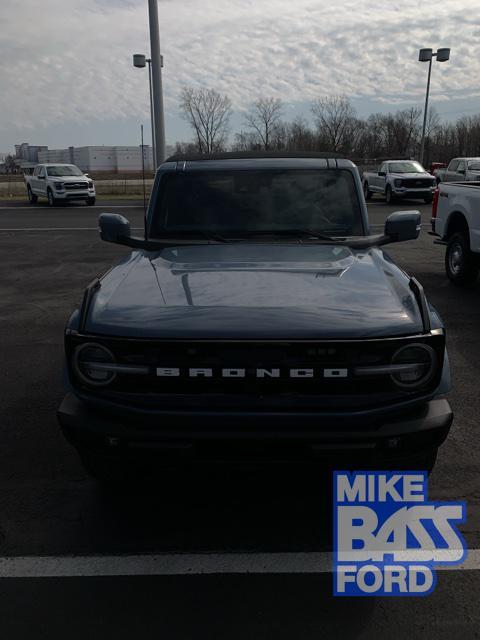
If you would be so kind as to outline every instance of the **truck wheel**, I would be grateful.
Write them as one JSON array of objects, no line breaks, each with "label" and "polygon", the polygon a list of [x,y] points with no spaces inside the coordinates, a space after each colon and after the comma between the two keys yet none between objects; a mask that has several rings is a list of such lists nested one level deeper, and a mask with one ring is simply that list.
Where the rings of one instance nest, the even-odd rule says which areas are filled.
[{"label": "truck wheel", "polygon": [[33,193],[31,189],[30,185],[27,186],[27,191],[28,197],[30,204],[36,204],[38,200],[38,196],[34,194]]},{"label": "truck wheel", "polygon": [[447,275],[452,283],[459,286],[472,283],[476,280],[480,269],[480,260],[475,254],[471,252],[468,232],[455,232],[448,241],[445,257],[445,267]]},{"label": "truck wheel", "polygon": [[387,186],[385,194],[386,198],[386,203],[388,204],[392,204],[394,200],[394,196],[392,190],[390,186]]},{"label": "truck wheel", "polygon": [[47,193],[47,197],[49,206],[53,207],[56,203],[55,198],[51,189],[49,188],[48,187]]},{"label": "truck wheel", "polygon": [[86,204],[89,206],[94,206],[96,201],[96,198],[94,197],[90,197],[86,199]]},{"label": "truck wheel", "polygon": [[100,485],[113,490],[122,489],[140,484],[146,473],[146,470],[141,468],[140,465],[134,465],[129,461],[102,456],[82,449],[79,453],[84,468],[90,477],[97,481]]},{"label": "truck wheel", "polygon": [[371,199],[373,194],[372,193],[369,188],[368,182],[365,181],[364,184],[364,194],[365,200],[369,200]]}]

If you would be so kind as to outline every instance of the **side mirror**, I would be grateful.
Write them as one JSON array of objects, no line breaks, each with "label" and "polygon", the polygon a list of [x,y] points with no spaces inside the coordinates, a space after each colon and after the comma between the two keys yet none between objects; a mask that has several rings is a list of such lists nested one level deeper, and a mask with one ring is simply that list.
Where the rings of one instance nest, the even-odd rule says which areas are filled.
[{"label": "side mirror", "polygon": [[99,227],[101,239],[107,242],[126,244],[131,236],[130,222],[122,215],[111,213],[102,213],[99,217]]},{"label": "side mirror", "polygon": [[466,171],[465,173],[465,169],[459,169],[458,172],[460,174],[465,175]]},{"label": "side mirror", "polygon": [[421,227],[421,214],[417,211],[398,211],[400,212],[395,212],[388,216],[385,222],[384,235],[389,238],[390,242],[401,242],[418,238]]},{"label": "side mirror", "polygon": [[386,175],[386,172],[382,171],[379,171],[378,174],[378,176],[383,177],[387,176]]}]

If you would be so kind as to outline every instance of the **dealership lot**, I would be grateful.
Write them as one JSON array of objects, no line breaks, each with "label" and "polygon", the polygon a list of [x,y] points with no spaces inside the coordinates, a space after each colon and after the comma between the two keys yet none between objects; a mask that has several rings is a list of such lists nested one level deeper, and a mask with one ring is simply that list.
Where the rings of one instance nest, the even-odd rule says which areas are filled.
[{"label": "dealership lot", "polygon": [[[116,211],[129,218],[133,228],[142,229],[142,203],[116,201],[89,207],[72,205],[67,208],[30,207],[27,203],[0,203],[0,348],[2,363],[0,370],[0,556],[112,556],[112,563],[125,554],[216,554],[220,573],[222,553],[278,554],[275,575],[160,575],[153,577],[1,578],[0,625],[6,638],[33,635],[34,623],[42,624],[47,638],[52,601],[56,610],[54,633],[64,633],[71,619],[79,616],[83,606],[91,607],[91,617],[68,635],[72,637],[115,620],[121,638],[131,634],[139,619],[156,633],[178,628],[180,637],[192,637],[197,629],[215,621],[209,636],[244,637],[250,632],[286,637],[317,637],[320,630],[338,629],[338,637],[357,637],[362,627],[371,638],[373,629],[401,637],[409,630],[404,616],[415,616],[423,636],[441,638],[460,633],[469,638],[480,628],[480,616],[475,604],[480,585],[480,570],[441,572],[436,594],[422,601],[366,600],[347,604],[331,599],[331,575],[294,575],[289,566],[282,567],[283,554],[316,552],[329,549],[329,498],[313,473],[279,469],[243,475],[236,470],[212,469],[205,478],[198,469],[186,475],[169,475],[140,494],[112,496],[103,492],[85,474],[75,454],[60,435],[54,412],[62,397],[62,342],[65,320],[81,298],[84,286],[128,251],[100,241],[96,227],[99,212]],[[469,289],[456,289],[447,282],[443,267],[443,250],[427,233],[431,207],[413,201],[388,207],[376,198],[369,206],[370,221],[377,232],[391,210],[421,209],[424,229],[419,240],[388,248],[388,252],[423,284],[431,303],[438,308],[446,324],[454,387],[450,398],[456,416],[453,429],[441,453],[429,487],[435,500],[467,500],[468,520],[462,529],[471,549],[480,547],[480,479],[478,473],[478,416],[480,412],[477,365],[480,360],[480,283]],[[22,619],[21,610],[32,607],[28,622]]]}]

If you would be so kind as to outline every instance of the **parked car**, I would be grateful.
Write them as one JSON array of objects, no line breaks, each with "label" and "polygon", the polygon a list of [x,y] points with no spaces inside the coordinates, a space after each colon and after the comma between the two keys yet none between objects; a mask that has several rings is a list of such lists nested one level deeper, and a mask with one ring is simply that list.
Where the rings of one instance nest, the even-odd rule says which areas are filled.
[{"label": "parked car", "polygon": [[422,199],[427,203],[432,202],[436,181],[418,162],[409,160],[384,161],[377,172],[364,172],[362,179],[365,199],[369,200],[376,192],[384,195],[388,204],[399,198]]},{"label": "parked car", "polygon": [[459,285],[470,284],[476,280],[480,269],[480,184],[460,183],[441,183],[435,195],[432,210],[432,232],[440,238],[436,243],[446,245],[445,266],[447,275],[453,283]]},{"label": "parked car", "polygon": [[437,169],[434,173],[437,183],[444,182],[476,181],[480,180],[480,158],[455,158],[451,160],[447,168],[443,168]]},{"label": "parked car", "polygon": [[431,167],[430,165],[429,173],[432,175],[434,175],[436,170],[446,168],[447,166],[447,164],[442,162],[432,162]]},{"label": "parked car", "polygon": [[437,312],[427,302],[421,285],[382,251],[382,245],[417,238],[420,230],[419,212],[395,212],[386,219],[384,233],[371,236],[359,172],[350,161],[320,155],[221,154],[202,158],[183,156],[169,158],[158,170],[148,211],[144,238],[131,237],[129,221],[119,214],[101,214],[99,222],[101,239],[132,248],[122,261],[86,288],[82,304],[69,319],[65,335],[67,393],[57,413],[64,435],[76,447],[88,471],[100,479],[141,474],[146,460],[169,466],[175,462],[195,460],[278,460],[327,461],[359,467],[432,469],[438,448],[447,436],[453,416],[444,394],[451,388],[443,324]]},{"label": "parked car", "polygon": [[47,198],[49,205],[53,206],[60,202],[76,200],[83,200],[90,206],[94,205],[96,200],[96,194],[94,182],[76,166],[71,164],[39,164],[35,168],[31,176],[25,176],[28,197],[31,204],[35,204],[40,196]]}]

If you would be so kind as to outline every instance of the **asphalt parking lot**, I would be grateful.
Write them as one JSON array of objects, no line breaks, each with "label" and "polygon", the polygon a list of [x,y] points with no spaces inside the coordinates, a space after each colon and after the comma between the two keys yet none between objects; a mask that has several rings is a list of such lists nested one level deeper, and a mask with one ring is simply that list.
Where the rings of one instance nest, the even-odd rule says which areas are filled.
[{"label": "asphalt parking lot", "polygon": [[[0,203],[0,572],[3,558],[83,555],[90,558],[144,554],[170,554],[191,558],[192,568],[166,575],[0,578],[0,633],[4,638],[105,637],[115,629],[116,637],[219,638],[270,637],[301,638],[328,637],[349,638],[396,637],[475,638],[480,636],[480,570],[441,572],[436,592],[427,599],[332,599],[330,574],[295,573],[281,563],[291,554],[314,554],[328,548],[328,501],[312,476],[299,472],[289,476],[273,471],[244,478],[221,470],[209,478],[170,476],[140,495],[112,495],[101,491],[85,474],[76,455],[59,433],[55,413],[62,396],[62,340],[65,321],[81,299],[85,285],[125,254],[127,249],[101,242],[96,227],[100,211],[116,211],[129,218],[133,227],[142,228],[142,203],[116,201],[89,207],[72,205],[66,208],[31,207],[26,203]],[[388,207],[379,199],[369,204],[370,223],[379,230],[389,212],[399,209],[420,209],[424,229],[419,240],[387,248],[389,253],[424,285],[428,298],[445,320],[454,385],[450,398],[455,414],[454,428],[442,448],[430,484],[430,496],[437,500],[467,500],[469,517],[462,529],[471,550],[480,547],[480,486],[478,443],[480,335],[480,283],[469,289],[456,289],[447,282],[443,266],[443,249],[427,234],[431,206],[410,202]],[[220,558],[238,554],[270,554],[276,564],[273,572],[231,573]],[[218,571],[203,576],[198,569],[206,553],[218,557]]]}]

